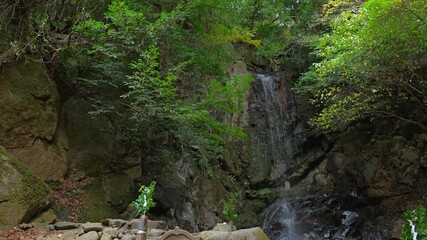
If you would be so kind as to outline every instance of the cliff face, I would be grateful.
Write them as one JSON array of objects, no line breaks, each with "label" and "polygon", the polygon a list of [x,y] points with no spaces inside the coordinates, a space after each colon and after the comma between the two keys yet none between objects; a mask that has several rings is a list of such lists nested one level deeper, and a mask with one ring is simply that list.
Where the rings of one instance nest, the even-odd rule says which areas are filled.
[{"label": "cliff face", "polygon": [[[381,119],[374,122],[360,122],[350,125],[339,133],[323,134],[317,133],[306,123],[315,111],[308,103],[308,97],[292,91],[292,75],[283,72],[272,74],[256,75],[248,99],[248,109],[242,113],[248,121],[240,122],[250,134],[250,141],[234,151],[248,151],[246,161],[248,171],[244,173],[250,182],[246,205],[250,206],[256,202],[261,206],[270,206],[275,198],[281,199],[258,216],[259,224],[265,225],[267,233],[279,239],[293,235],[280,235],[284,232],[295,234],[309,233],[313,236],[323,236],[327,233],[331,236],[345,238],[366,236],[370,234],[391,239],[393,231],[397,236],[403,212],[426,200],[425,195],[421,190],[426,182],[426,133],[416,126],[394,119]],[[285,215],[294,213],[298,228],[283,231],[290,226],[276,227],[289,218]],[[356,216],[349,225],[346,221],[346,212]],[[251,218],[246,211],[242,217],[249,223]]]},{"label": "cliff face", "polygon": [[[338,133],[326,135],[314,132],[307,122],[315,111],[308,103],[309,97],[292,92],[293,80],[297,75],[285,71],[268,74],[256,74],[250,90],[242,113],[229,116],[229,121],[244,128],[248,135],[247,141],[239,142],[229,142],[225,159],[218,159],[206,162],[197,146],[183,150],[177,148],[177,143],[166,137],[160,139],[156,152],[151,159],[142,158],[140,152],[128,148],[120,135],[122,121],[101,116],[94,118],[87,113],[92,110],[91,104],[84,97],[69,95],[61,100],[60,93],[68,89],[59,89],[49,76],[44,64],[35,62],[21,62],[4,66],[0,78],[0,144],[35,175],[44,181],[53,182],[62,181],[68,171],[77,170],[95,179],[81,194],[89,210],[84,219],[93,220],[115,216],[124,211],[136,195],[138,184],[154,179],[159,182],[155,197],[159,206],[152,211],[155,217],[168,220],[171,225],[179,225],[193,230],[210,228],[221,220],[223,200],[228,198],[230,192],[242,194],[240,203],[241,215],[237,223],[241,226],[253,226],[267,219],[261,212],[279,199],[298,199],[298,201],[286,200],[286,206],[296,208],[295,218],[304,217],[300,227],[318,234],[345,232],[348,226],[330,219],[342,219],[345,211],[358,213],[354,224],[367,227],[360,223],[367,222],[377,224],[383,235],[398,227],[403,211],[425,200],[424,192],[418,190],[426,180],[427,158],[427,134],[415,126],[392,119],[373,122],[359,122]],[[36,202],[16,218],[12,215],[2,223],[13,224],[27,219],[46,205]],[[3,166],[11,171],[1,186],[12,191],[7,181],[19,182],[19,175],[10,164]],[[230,68],[230,74],[244,74],[248,72],[246,65],[242,59]],[[325,223],[333,227],[319,230],[314,226]],[[332,212],[331,217],[319,219],[327,212]],[[312,209],[322,209],[326,212],[321,214]],[[274,225],[275,219],[268,218],[269,224]],[[329,204],[318,205],[317,201]],[[280,222],[280,216],[275,217]]]},{"label": "cliff face", "polygon": [[67,140],[63,127],[59,121],[60,97],[56,85],[48,75],[44,64],[35,62],[20,62],[12,65],[4,66],[0,78],[0,104],[1,108],[0,123],[0,144],[14,154],[18,159],[32,170],[36,176],[40,177],[42,180],[55,181],[63,179],[67,168],[67,151],[68,147]]}]

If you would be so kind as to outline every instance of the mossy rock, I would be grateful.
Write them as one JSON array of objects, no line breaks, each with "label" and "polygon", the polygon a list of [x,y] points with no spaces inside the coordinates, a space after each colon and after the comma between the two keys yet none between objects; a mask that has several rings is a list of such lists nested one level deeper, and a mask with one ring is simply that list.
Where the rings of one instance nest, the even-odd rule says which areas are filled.
[{"label": "mossy rock", "polygon": [[91,176],[96,176],[103,172],[108,165],[112,161],[114,154],[114,146],[115,142],[113,133],[114,131],[113,127],[109,124],[109,121],[101,116],[92,117],[88,112],[93,111],[90,103],[82,99],[68,99],[63,105],[63,114],[68,117],[69,123],[66,127],[68,137],[70,166]]},{"label": "mossy rock", "polygon": [[239,216],[235,222],[238,228],[245,228],[257,225],[258,218],[257,220],[258,215],[267,205],[264,201],[257,199],[253,199],[255,200],[248,200],[244,202],[242,209],[244,209],[244,210]]},{"label": "mossy rock", "polygon": [[31,146],[35,139],[45,139],[52,142],[57,127],[59,108],[59,94],[55,82],[48,76],[46,67],[41,63],[29,61],[27,62],[21,62],[5,67],[0,75],[0,106],[2,110],[0,117],[0,144],[7,148],[19,148]]},{"label": "mossy rock", "polygon": [[112,218],[119,218],[118,211],[115,209],[107,202],[103,186],[101,179],[95,179],[92,183],[84,192],[83,197],[83,201],[86,203],[82,212],[84,213],[82,217],[81,222],[97,222],[103,219]]},{"label": "mossy rock", "polygon": [[33,217],[41,210],[45,208],[49,202],[51,190],[45,183],[35,176],[24,166],[2,147],[0,145],[0,226],[0,230],[8,228],[21,222],[29,221]]}]

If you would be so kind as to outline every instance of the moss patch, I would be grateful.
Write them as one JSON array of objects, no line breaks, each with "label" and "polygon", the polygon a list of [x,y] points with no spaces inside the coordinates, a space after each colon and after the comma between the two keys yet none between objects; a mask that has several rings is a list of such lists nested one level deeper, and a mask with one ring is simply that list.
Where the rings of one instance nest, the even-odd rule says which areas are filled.
[{"label": "moss patch", "polygon": [[118,212],[114,209],[107,203],[105,198],[104,191],[101,180],[97,179],[98,180],[93,181],[91,185],[85,190],[83,198],[86,204],[83,211],[83,215],[81,220],[82,222],[89,221],[93,222],[108,218],[119,218]]},{"label": "moss patch", "polygon": [[13,155],[8,154],[4,148],[0,146],[0,154],[1,158],[11,164],[22,176],[21,181],[21,190],[17,194],[18,199],[21,204],[29,206],[42,202],[50,195],[51,191],[47,184],[42,181],[31,173],[29,169],[11,156]]},{"label": "moss patch", "polygon": [[47,184],[42,181],[31,173],[29,169],[24,166],[23,164],[18,161],[2,147],[0,145],[0,154],[1,158],[10,164],[22,175],[21,180],[21,187],[20,191],[16,193],[16,196],[19,201],[19,203],[25,206],[31,206],[36,205],[46,200],[49,195],[50,195],[51,191]]},{"label": "moss patch", "polygon": [[51,192],[50,188],[42,181],[36,177],[22,164],[13,157],[7,150],[0,146],[0,161],[1,165],[0,176],[5,177],[6,180],[1,183],[6,185],[6,194],[2,197],[8,200],[0,204],[0,225],[4,226],[17,224],[21,221],[29,220],[40,209],[44,207]]}]

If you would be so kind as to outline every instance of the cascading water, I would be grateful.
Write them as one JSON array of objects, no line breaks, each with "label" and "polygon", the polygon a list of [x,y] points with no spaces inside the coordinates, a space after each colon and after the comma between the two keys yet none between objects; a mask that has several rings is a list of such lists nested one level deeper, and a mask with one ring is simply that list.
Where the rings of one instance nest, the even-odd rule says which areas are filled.
[{"label": "cascading water", "polygon": [[[289,93],[289,89],[285,85],[283,75],[272,75],[256,74],[255,79],[259,81],[258,89],[262,90],[256,93],[257,102],[261,109],[259,109],[263,116],[265,129],[256,139],[262,139],[264,143],[265,158],[271,161],[272,166],[270,176],[270,180],[279,181],[284,175],[286,171],[294,165],[292,155],[295,151],[293,134],[292,129],[295,111],[292,97]],[[297,219],[297,214],[291,204],[285,200],[280,200],[267,209],[264,215],[263,229],[269,234],[270,239],[284,240],[288,239],[297,240],[308,240],[307,236],[301,233],[299,229],[300,225]]]},{"label": "cascading water", "polygon": [[261,81],[263,89],[265,107],[267,122],[267,126],[269,138],[269,145],[271,149],[271,155],[274,165],[276,165],[280,162],[283,162],[288,154],[286,152],[286,147],[284,147],[285,139],[287,131],[283,119],[283,111],[280,107],[278,101],[277,92],[274,80],[272,76],[257,74],[257,78]]},{"label": "cascading water", "polygon": [[[309,162],[303,171],[310,171],[310,161],[317,160],[321,156],[327,153],[325,148],[320,147],[321,141],[304,142],[306,137],[297,113],[297,103],[291,91],[291,84],[284,73],[276,73],[271,75],[259,74],[254,75],[255,80],[252,86],[252,93],[249,105],[249,117],[252,161],[250,164],[251,182],[265,188],[280,189],[285,192],[289,189],[292,176],[305,161]],[[334,240],[357,239],[380,240],[381,236],[372,220],[372,215],[364,206],[348,203],[346,198],[313,192],[301,188],[301,192],[293,191],[293,196],[279,199],[263,211],[260,215],[259,223],[271,240],[295,240],[328,239]],[[293,179],[293,185],[298,184],[305,176],[300,175],[300,180]],[[300,149],[302,144],[306,144],[304,150]],[[360,198],[356,195],[351,198]],[[306,151],[302,155],[300,151]],[[362,199],[357,201],[363,203]]]},{"label": "cascading water", "polygon": [[263,228],[266,233],[269,234],[269,238],[272,240],[308,240],[308,237],[304,234],[300,233],[300,225],[297,220],[297,215],[296,211],[287,200],[283,199],[274,204],[265,211],[264,216]]},{"label": "cascading water", "polygon": [[254,74],[256,80],[254,94],[254,109],[251,109],[256,115],[258,129],[251,134],[252,145],[254,148],[252,154],[254,162],[259,162],[261,158],[270,165],[270,170],[256,170],[266,172],[264,178],[268,178],[269,180],[276,181],[283,176],[286,171],[292,166],[292,155],[295,151],[294,140],[292,131],[292,125],[294,121],[293,99],[289,96],[289,90],[283,86],[283,75],[276,75]]}]

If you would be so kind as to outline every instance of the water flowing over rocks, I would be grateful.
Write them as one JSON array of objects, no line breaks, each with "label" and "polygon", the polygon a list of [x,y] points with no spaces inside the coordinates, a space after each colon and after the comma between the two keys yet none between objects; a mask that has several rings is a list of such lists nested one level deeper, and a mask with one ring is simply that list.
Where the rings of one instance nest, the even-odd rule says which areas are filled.
[{"label": "water flowing over rocks", "polygon": [[368,212],[364,209],[356,209],[348,207],[338,198],[325,195],[320,195],[316,196],[307,196],[295,198],[286,198],[278,200],[272,205],[263,211],[260,217],[263,219],[263,228],[271,240],[288,239],[304,240],[315,239],[358,239],[363,236],[372,236],[372,238],[361,238],[364,239],[382,239],[381,233],[374,223],[372,212]]},{"label": "water flowing over rocks", "polygon": [[258,192],[264,189],[277,193],[270,198],[263,198],[255,193],[252,197],[268,203],[277,196],[278,200],[267,208],[258,217],[258,225],[262,226],[271,239],[388,239],[396,236],[400,225],[396,224],[408,207],[426,199],[426,194],[422,190],[426,180],[422,177],[426,172],[425,158],[426,150],[423,131],[409,131],[407,126],[398,121],[384,120],[375,123],[362,121],[349,126],[340,133],[324,134],[316,133],[306,122],[315,113],[314,108],[308,105],[308,96],[300,95],[291,91],[292,74],[278,73],[256,75],[248,98],[249,106],[247,112],[249,121],[246,126],[250,134],[250,145],[243,147],[250,150],[249,173],[253,191]]},{"label": "water flowing over rocks", "polygon": [[295,138],[289,136],[294,136],[294,124],[296,124],[296,108],[293,97],[290,91],[290,82],[287,82],[283,75],[284,74],[268,75],[257,74],[252,86],[248,112],[249,118],[250,145],[251,157],[248,172],[251,182],[255,184],[266,180],[271,181],[275,181],[284,176],[286,172],[295,167],[291,158],[296,151]]}]

